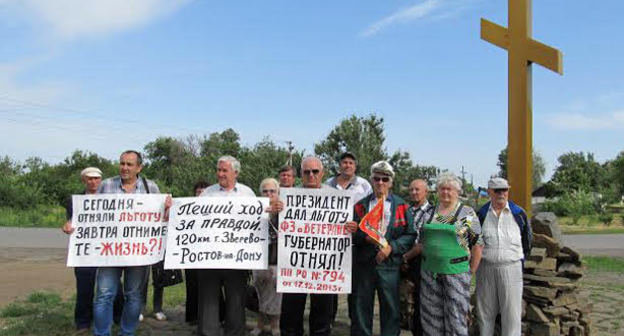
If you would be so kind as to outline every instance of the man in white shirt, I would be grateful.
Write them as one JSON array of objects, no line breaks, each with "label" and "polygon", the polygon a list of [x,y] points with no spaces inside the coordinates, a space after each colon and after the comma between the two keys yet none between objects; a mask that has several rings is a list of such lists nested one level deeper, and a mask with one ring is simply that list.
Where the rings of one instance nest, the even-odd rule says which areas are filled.
[{"label": "man in white shirt", "polygon": [[531,234],[531,228],[528,222],[526,212],[508,199],[510,186],[505,178],[495,177],[488,182],[488,193],[491,200],[481,208],[477,214],[482,224],[482,231],[484,242],[481,262],[477,271],[476,288],[477,318],[479,322],[481,336],[491,336],[494,332],[496,316],[501,313],[502,335],[517,336],[521,335],[522,292],[523,286],[523,261],[530,251]]},{"label": "man in white shirt", "polygon": [[[198,305],[198,336],[221,335],[221,325],[219,315],[219,298],[223,287],[225,294],[225,335],[240,336],[246,335],[246,326],[245,307],[247,274],[247,270],[219,269],[200,269],[198,273],[199,296]],[[254,192],[248,187],[237,182],[237,178],[240,171],[240,162],[232,156],[223,156],[218,159],[216,172],[218,183],[210,186],[203,191],[200,196],[215,197],[255,197]]]},{"label": "man in white shirt", "polygon": [[356,203],[363,198],[372,192],[372,188],[369,182],[365,179],[356,175],[357,167],[357,161],[355,155],[350,152],[344,152],[339,159],[339,165],[340,173],[337,175],[329,179],[324,183],[327,185],[340,190],[348,190],[355,196],[354,201]]}]

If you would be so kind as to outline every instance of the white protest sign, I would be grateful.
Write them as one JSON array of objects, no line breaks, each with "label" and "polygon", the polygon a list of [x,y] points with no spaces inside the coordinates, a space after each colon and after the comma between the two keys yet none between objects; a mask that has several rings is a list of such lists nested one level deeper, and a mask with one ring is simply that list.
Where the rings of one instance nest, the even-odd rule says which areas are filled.
[{"label": "white protest sign", "polygon": [[283,188],[280,191],[280,198],[284,203],[284,208],[279,215],[278,254],[278,266],[277,291],[284,293],[351,293],[351,288],[352,243],[351,234],[345,230],[344,223],[352,220],[353,206],[353,194],[347,191],[327,188],[318,189]]},{"label": "white protest sign", "polygon": [[174,198],[172,207],[170,212],[169,233],[166,246],[165,269],[187,269],[191,268],[208,269],[268,269],[268,214],[265,210],[269,203],[269,198],[245,197],[190,197],[188,198]]},{"label": "white protest sign", "polygon": [[73,208],[72,225],[76,230],[70,236],[68,251],[67,266],[136,266],[153,264],[163,259],[164,242],[167,231],[167,223],[163,222],[166,194],[97,194],[93,195],[72,195]]}]

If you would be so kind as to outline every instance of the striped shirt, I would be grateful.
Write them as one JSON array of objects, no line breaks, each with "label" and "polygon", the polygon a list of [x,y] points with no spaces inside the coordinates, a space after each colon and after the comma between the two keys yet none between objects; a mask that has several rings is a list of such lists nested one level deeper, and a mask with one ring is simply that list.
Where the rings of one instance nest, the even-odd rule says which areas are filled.
[{"label": "striped shirt", "polygon": [[[122,181],[120,176],[114,176],[116,177],[109,178],[103,181],[98,189],[97,193],[104,194],[114,194],[127,193],[122,187]],[[152,181],[148,179],[145,179],[139,176],[136,181],[135,187],[133,193],[145,194],[150,193],[156,194],[160,193],[158,186]],[[146,189],[146,184],[148,189]]]}]

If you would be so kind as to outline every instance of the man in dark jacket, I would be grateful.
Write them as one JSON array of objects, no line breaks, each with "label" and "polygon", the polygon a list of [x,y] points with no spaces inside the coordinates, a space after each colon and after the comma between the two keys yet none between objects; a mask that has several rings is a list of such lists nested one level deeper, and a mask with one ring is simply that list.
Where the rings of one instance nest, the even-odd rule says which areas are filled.
[{"label": "man in dark jacket", "polygon": [[477,213],[481,223],[484,242],[481,263],[477,271],[476,288],[477,317],[482,336],[493,335],[497,313],[501,313],[502,335],[519,336],[521,333],[522,292],[523,286],[523,260],[529,254],[532,234],[526,213],[522,208],[508,200],[510,186],[505,178],[495,177],[488,182],[488,192],[491,201],[484,205]]},{"label": "man in dark jacket", "polygon": [[[412,226],[412,217],[408,214],[409,205],[399,197],[391,193],[392,181],[394,177],[393,167],[385,161],[379,161],[371,166],[371,181],[373,188],[373,193],[359,201],[354,207],[354,220],[346,224],[349,231],[353,233],[353,256],[351,314],[351,336],[372,336],[373,313],[375,292],[377,292],[380,304],[381,336],[398,336],[400,332],[399,289],[399,269],[402,262],[402,256],[413,244],[415,237],[415,233]],[[358,224],[361,220],[379,202],[383,202],[383,210],[379,223],[378,230],[382,238],[376,241],[359,228]]]}]

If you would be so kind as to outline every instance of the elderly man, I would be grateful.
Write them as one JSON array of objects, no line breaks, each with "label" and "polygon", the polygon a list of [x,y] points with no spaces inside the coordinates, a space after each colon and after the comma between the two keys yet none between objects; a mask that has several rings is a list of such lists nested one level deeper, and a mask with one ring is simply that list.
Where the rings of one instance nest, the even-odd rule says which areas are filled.
[{"label": "elderly man", "polygon": [[[368,336],[372,335],[374,303],[375,291],[379,300],[381,332],[381,336],[398,336],[400,332],[399,291],[399,268],[401,264],[402,256],[413,244],[415,237],[415,233],[412,226],[412,218],[408,212],[409,205],[391,192],[394,173],[392,166],[387,161],[379,161],[371,166],[371,181],[373,185],[373,193],[359,201],[354,208],[354,220],[346,224],[347,230],[353,233],[353,257],[351,311],[351,336]],[[379,201],[383,202],[383,214],[380,219],[378,230],[385,239],[385,244],[377,242],[359,229],[358,223]]]},{"label": "elderly man", "polygon": [[[307,293],[284,293],[282,297],[280,328],[282,336],[303,336],[303,323],[304,313],[307,297]],[[310,294],[311,304],[309,318],[309,336],[325,336],[330,335],[331,329],[331,311],[327,308],[331,307],[335,294]],[[323,166],[321,161],[316,157],[309,157],[303,159],[301,166],[303,188],[329,188],[322,185],[323,172]]]},{"label": "elderly man", "polygon": [[[408,278],[413,282],[414,286],[412,301],[414,304],[412,316],[411,329],[413,336],[419,336],[423,335],[420,317],[420,277],[421,265],[420,246],[416,243],[408,252],[403,255],[403,264],[409,268]],[[409,210],[409,214],[413,221],[413,227],[415,232],[419,232],[424,218],[428,218],[431,214],[433,210],[433,206],[427,201],[428,191],[428,185],[426,181],[422,179],[414,179],[409,186],[409,192],[413,203]]]},{"label": "elderly man", "polygon": [[285,165],[280,168],[279,173],[279,184],[280,188],[288,188],[293,187],[295,183],[296,173],[295,169],[293,166],[289,165]]},{"label": "elderly man", "polygon": [[[76,280],[76,300],[74,314],[74,318],[77,334],[88,333],[93,319],[93,301],[97,267],[75,267],[74,272]],[[81,180],[85,187],[84,194],[95,194],[97,191],[102,181],[102,174],[101,170],[95,167],[87,167],[80,172]],[[66,204],[66,221],[61,230],[67,234],[72,234],[74,231],[71,220],[73,215],[73,207],[72,198],[69,197]],[[114,320],[118,323],[120,319],[121,311],[121,307],[123,304],[123,296],[120,288],[117,293],[114,304],[115,316]]]},{"label": "elderly man", "polygon": [[476,285],[477,316],[482,336],[490,336],[494,334],[495,322],[497,314],[501,313],[502,335],[517,336],[521,334],[521,322],[523,279],[523,260],[530,252],[532,237],[532,233],[525,210],[508,200],[510,186],[504,178],[497,177],[489,180],[488,185],[488,193],[491,199],[477,213],[482,225],[484,244],[482,255],[482,260],[477,272]]},{"label": "elderly man", "polygon": [[344,152],[339,158],[339,174],[327,180],[325,184],[340,190],[349,190],[355,196],[354,201],[357,202],[372,192],[372,188],[369,182],[365,179],[354,174],[357,172],[357,161],[355,155],[350,152]]},{"label": "elderly man", "polygon": [[[199,294],[198,335],[205,336],[220,335],[221,325],[219,315],[219,299],[223,289],[225,293],[225,335],[240,336],[247,334],[246,326],[245,307],[247,274],[247,270],[219,269],[200,269],[198,273]],[[215,197],[255,197],[254,192],[248,187],[236,181],[240,171],[240,162],[232,156],[223,156],[218,159],[216,175],[218,183],[210,186],[203,191],[200,196]]]},{"label": "elderly man", "polygon": [[[142,307],[142,290],[148,275],[149,265],[143,266],[111,267],[99,267],[97,274],[97,284],[96,297],[94,305],[94,336],[109,336],[113,316],[113,299],[118,289],[119,280],[123,272],[124,280],[123,290],[125,299],[120,326],[120,335],[133,335],[137,327]],[[119,164],[119,176],[104,180],[98,189],[98,193],[108,194],[127,193],[160,193],[158,186],[152,181],[139,176],[142,169],[142,158],[139,152],[132,150],[121,153]]]}]

